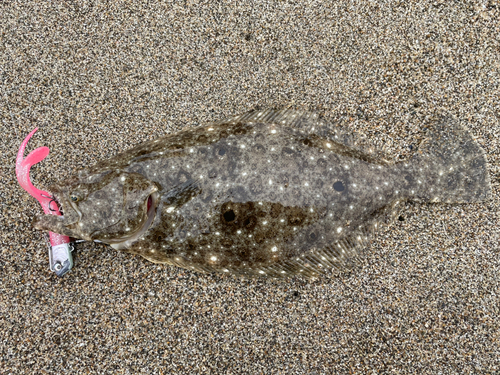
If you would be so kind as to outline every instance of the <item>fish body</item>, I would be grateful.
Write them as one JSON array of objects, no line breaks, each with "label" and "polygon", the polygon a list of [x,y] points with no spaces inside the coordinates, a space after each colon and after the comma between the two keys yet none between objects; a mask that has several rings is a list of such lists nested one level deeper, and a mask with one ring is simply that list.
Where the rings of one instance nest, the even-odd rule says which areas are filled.
[{"label": "fish body", "polygon": [[444,118],[437,119],[422,150],[410,160],[394,164],[365,150],[313,114],[290,110],[279,111],[267,110],[252,112],[204,126],[184,130],[143,144],[83,171],[73,178],[50,188],[64,210],[64,218],[43,215],[35,220],[35,227],[91,241],[99,240],[117,249],[140,255],[153,262],[166,263],[193,270],[226,272],[240,275],[284,277],[299,274],[314,276],[329,268],[345,269],[366,245],[377,225],[397,214],[397,205],[407,200],[426,202],[478,202],[488,197],[490,186],[484,153],[468,133],[452,120]]}]

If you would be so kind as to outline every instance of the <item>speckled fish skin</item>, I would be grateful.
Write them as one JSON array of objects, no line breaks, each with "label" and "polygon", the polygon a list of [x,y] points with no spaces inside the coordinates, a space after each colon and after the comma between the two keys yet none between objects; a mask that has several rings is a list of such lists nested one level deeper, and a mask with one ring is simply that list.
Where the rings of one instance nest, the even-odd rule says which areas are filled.
[{"label": "speckled fish skin", "polygon": [[153,262],[170,264],[199,271],[220,271],[241,275],[283,277],[298,274],[314,276],[329,268],[346,269],[365,246],[377,225],[396,215],[398,204],[407,200],[426,202],[480,202],[491,193],[484,152],[468,133],[453,120],[445,117],[436,118],[420,151],[408,161],[392,164],[362,148],[353,140],[311,114],[292,110],[252,112],[202,127],[192,128],[145,143],[81,172],[73,179],[50,188],[64,209],[64,219],[49,215],[35,218],[34,227],[88,240],[99,240],[117,249],[140,255]]}]

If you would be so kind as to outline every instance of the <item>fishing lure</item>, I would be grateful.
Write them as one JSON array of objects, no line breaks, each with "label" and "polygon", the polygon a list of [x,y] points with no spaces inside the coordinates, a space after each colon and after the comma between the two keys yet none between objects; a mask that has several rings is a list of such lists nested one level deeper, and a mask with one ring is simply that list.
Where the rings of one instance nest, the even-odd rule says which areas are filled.
[{"label": "fishing lure", "polygon": [[[46,214],[51,215],[62,215],[56,202],[56,199],[47,192],[34,187],[30,179],[29,173],[31,167],[46,158],[49,153],[49,148],[45,147],[41,147],[34,150],[24,159],[24,154],[28,141],[39,128],[35,128],[23,141],[18,152],[16,163],[16,176],[20,186],[36,199],[38,200]],[[49,261],[50,269],[59,276],[63,275],[73,267],[72,248],[71,242],[69,237],[58,233],[49,232],[50,247],[49,248]]]}]

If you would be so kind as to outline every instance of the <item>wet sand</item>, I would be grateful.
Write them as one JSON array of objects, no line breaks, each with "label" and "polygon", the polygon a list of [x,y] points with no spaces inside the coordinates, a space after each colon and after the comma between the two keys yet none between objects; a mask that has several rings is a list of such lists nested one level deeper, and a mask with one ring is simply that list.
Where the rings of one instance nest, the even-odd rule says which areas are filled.
[{"label": "wet sand", "polygon": [[[500,95],[500,5],[497,0],[455,5],[450,2],[321,2],[234,2],[153,2],[148,6],[133,2],[24,2],[4,1],[0,3],[0,184],[0,291],[0,374],[195,374],[329,374],[360,373],[431,374],[498,373],[500,369]],[[327,274],[313,281],[296,278],[279,281],[194,273],[173,267],[154,264],[103,245],[86,243],[77,245],[74,269],[61,279],[49,271],[46,236],[30,228],[33,216],[42,212],[37,202],[20,189],[15,179],[15,157],[21,140],[37,125],[40,129],[28,147],[48,146],[52,153],[31,172],[36,186],[44,187],[145,140],[255,108],[292,107],[313,110],[338,125],[365,136],[397,161],[410,157],[418,147],[427,120],[436,112],[445,111],[464,123],[487,153],[492,183],[492,199],[480,204],[405,204],[399,219],[380,230],[356,270],[339,275]]]}]

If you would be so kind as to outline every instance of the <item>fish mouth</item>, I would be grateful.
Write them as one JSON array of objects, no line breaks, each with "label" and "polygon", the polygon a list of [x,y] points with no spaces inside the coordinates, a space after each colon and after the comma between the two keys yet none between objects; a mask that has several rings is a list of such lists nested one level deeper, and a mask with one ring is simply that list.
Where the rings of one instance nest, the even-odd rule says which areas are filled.
[{"label": "fish mouth", "polygon": [[60,218],[64,219],[65,225],[70,226],[77,223],[81,221],[82,217],[82,213],[74,203],[69,200],[65,198],[63,191],[56,185],[52,186],[50,191],[52,191],[54,201],[58,206],[61,214]]},{"label": "fish mouth", "polygon": [[147,232],[156,216],[156,208],[158,204],[159,200],[159,194],[156,190],[155,192],[151,193],[145,203],[146,215],[146,219],[144,223],[138,230],[131,234],[125,237],[119,238],[112,241],[106,241],[110,246],[117,250],[125,249],[131,246],[135,242],[140,239],[143,234]]},{"label": "fish mouth", "polygon": [[[82,217],[82,213],[70,202],[65,200],[61,191],[57,186],[53,186],[48,190],[52,192],[52,201],[56,204],[61,215],[53,214],[39,215],[34,218],[32,224],[35,229],[48,231],[71,237],[80,237],[71,228],[80,221]],[[52,208],[54,203],[51,203],[51,211],[57,211]]]}]

